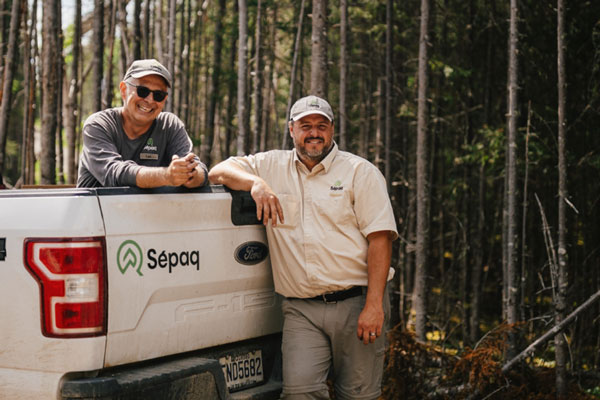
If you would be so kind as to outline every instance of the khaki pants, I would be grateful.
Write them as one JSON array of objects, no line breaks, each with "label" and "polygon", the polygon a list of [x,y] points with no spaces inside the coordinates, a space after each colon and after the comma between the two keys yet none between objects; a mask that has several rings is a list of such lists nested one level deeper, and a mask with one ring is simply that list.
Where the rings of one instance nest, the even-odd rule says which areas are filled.
[{"label": "khaki pants", "polygon": [[366,345],[357,337],[357,325],[358,317],[365,304],[366,294],[335,303],[326,303],[314,300],[292,299],[283,299],[282,306],[284,321],[282,344],[283,366],[283,390],[281,398],[286,400],[321,399],[329,399],[327,377],[332,378],[337,400],[350,399],[356,400],[375,399],[381,394],[381,386],[387,330],[389,322],[390,306],[388,293],[386,288],[384,299],[385,320],[382,334],[373,343]]}]

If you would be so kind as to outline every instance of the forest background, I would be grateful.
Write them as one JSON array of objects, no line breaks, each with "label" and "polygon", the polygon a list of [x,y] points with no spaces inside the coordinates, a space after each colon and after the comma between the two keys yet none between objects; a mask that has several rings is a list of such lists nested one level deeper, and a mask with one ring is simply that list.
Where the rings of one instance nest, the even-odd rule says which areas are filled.
[{"label": "forest background", "polygon": [[118,83],[133,59],[157,58],[170,69],[175,78],[166,107],[184,120],[197,152],[209,166],[229,156],[292,146],[286,129],[291,101],[312,92],[329,99],[336,113],[336,140],[340,147],[373,161],[386,177],[401,236],[394,248],[395,278],[393,282],[394,324],[413,333],[418,342],[467,353],[495,332],[506,332],[500,356],[489,357],[505,365],[530,343],[585,303],[586,309],[524,359],[529,366],[539,364],[555,368],[557,393],[566,393],[565,378],[590,374],[596,379],[587,392],[600,393],[600,379],[594,372],[600,364],[600,305],[593,303],[600,289],[599,249],[600,149],[600,2],[583,0],[562,5],[563,0],[405,0],[301,0],[93,0],[0,0],[0,54],[2,58],[0,118],[0,187],[17,188],[38,184],[72,184],[76,181],[82,122],[94,111],[121,105]]}]

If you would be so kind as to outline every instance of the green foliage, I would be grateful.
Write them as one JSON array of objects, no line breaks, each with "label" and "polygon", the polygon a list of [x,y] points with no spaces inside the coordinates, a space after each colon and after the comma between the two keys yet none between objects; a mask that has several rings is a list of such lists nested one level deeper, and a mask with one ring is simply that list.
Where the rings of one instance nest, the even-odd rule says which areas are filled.
[{"label": "green foliage", "polygon": [[597,398],[600,398],[600,386],[595,386],[595,387],[588,389],[585,392]]}]

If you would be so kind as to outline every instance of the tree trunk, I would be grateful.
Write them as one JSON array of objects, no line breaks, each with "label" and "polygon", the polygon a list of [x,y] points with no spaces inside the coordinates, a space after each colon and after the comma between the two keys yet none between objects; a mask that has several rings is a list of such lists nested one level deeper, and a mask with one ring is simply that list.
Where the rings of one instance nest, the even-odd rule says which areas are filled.
[{"label": "tree trunk", "polygon": [[268,134],[271,132],[272,121],[271,116],[271,109],[275,115],[278,115],[277,111],[273,81],[275,74],[275,58],[277,39],[278,8],[276,2],[272,7],[272,21],[266,25],[270,27],[269,38],[270,43],[268,57],[268,74],[265,80],[266,82],[265,93],[262,110],[263,112],[262,117],[261,138],[259,151],[265,151],[269,148],[273,148],[277,146],[276,144],[269,145],[269,141],[272,141]]},{"label": "tree trunk", "polygon": [[133,60],[141,59],[141,41],[142,37],[140,20],[141,8],[141,0],[134,0],[134,12],[132,17],[133,19]]},{"label": "tree trunk", "polygon": [[311,66],[311,94],[324,98],[327,97],[327,78],[328,73],[327,62],[327,0],[313,0],[312,19],[312,32],[311,39],[312,43]]},{"label": "tree trunk", "polygon": [[42,36],[44,41],[42,52],[42,129],[41,178],[41,184],[56,184],[56,151],[55,147],[56,141],[57,117],[57,103],[60,87],[58,87],[58,68],[59,50],[58,46],[59,40],[56,27],[60,27],[57,12],[60,8],[60,0],[48,0],[43,2]]},{"label": "tree trunk", "polygon": [[416,259],[415,282],[413,297],[414,306],[416,314],[415,326],[417,339],[424,342],[426,338],[427,298],[427,281],[428,259],[427,248],[429,229],[428,207],[429,199],[428,181],[427,172],[428,142],[427,138],[428,134],[427,118],[428,108],[427,104],[428,74],[427,68],[428,62],[428,36],[429,0],[421,0],[421,9],[418,72],[418,99],[417,122],[416,175],[417,198],[416,249]]},{"label": "tree trunk", "polygon": [[[517,0],[511,0],[510,8],[509,54],[508,79],[507,144],[507,171],[506,175],[507,183],[506,256],[506,274],[505,278],[507,290],[506,295],[506,315],[508,324],[515,324],[518,320],[518,298],[519,294],[518,271],[516,264],[516,241],[517,237],[516,214],[517,193],[516,180],[516,144],[518,109],[517,91],[518,87],[518,29],[517,25],[518,19],[518,9]],[[515,333],[510,333],[508,340],[507,358],[510,359],[517,353]]]},{"label": "tree trunk", "polygon": [[383,144],[382,139],[383,132],[384,128],[383,123],[383,118],[385,106],[385,100],[383,94],[384,78],[380,76],[377,79],[377,92],[376,99],[377,103],[376,116],[376,123],[374,143],[373,145],[374,149],[374,163],[377,168],[382,169],[382,156],[381,158]]},{"label": "tree trunk", "polygon": [[186,4],[190,5],[188,1],[183,0],[181,1],[180,16],[180,22],[179,47],[176,65],[177,76],[177,80],[180,84],[176,86],[176,93],[172,93],[177,96],[177,108],[174,112],[182,118],[185,101],[185,96],[187,81],[187,76],[188,72],[185,63],[188,52],[187,47],[186,38],[189,33],[190,28],[190,24],[186,22]]},{"label": "tree trunk", "polygon": [[340,72],[339,97],[339,108],[338,112],[339,118],[339,148],[343,150],[347,150],[347,127],[346,102],[348,59],[347,39],[348,17],[348,0],[340,0],[340,60],[339,64]]},{"label": "tree trunk", "polygon": [[226,0],[219,0],[219,5],[217,13],[214,31],[213,62],[212,74],[209,81],[209,102],[205,122],[205,127],[201,147],[201,158],[207,165],[211,166],[211,154],[215,137],[215,132],[219,132],[215,128],[215,117],[219,95],[221,76],[221,60],[223,36],[222,22],[226,12]]},{"label": "tree trunk", "polygon": [[[168,48],[167,67],[170,72],[173,79],[170,90],[174,94],[176,85],[175,79],[176,75],[175,66],[175,47],[176,41],[175,37],[176,27],[176,6],[177,0],[169,0],[168,25]],[[174,95],[167,97],[167,102],[165,106],[165,111],[174,111],[176,97]]]},{"label": "tree trunk", "polygon": [[384,173],[389,193],[391,189],[392,178],[391,173],[391,161],[390,154],[392,146],[391,130],[392,128],[392,115],[393,111],[392,103],[393,99],[392,94],[393,87],[392,64],[393,39],[392,36],[393,0],[388,0],[386,10],[386,47],[385,70],[386,74],[385,107],[385,154]]},{"label": "tree trunk", "polygon": [[21,19],[22,9],[24,5],[23,0],[13,0],[9,33],[7,53],[4,59],[4,69],[3,84],[0,107],[0,183],[1,185],[4,169],[4,162],[6,145],[8,134],[8,130],[10,113],[10,109],[12,105],[12,93],[13,79],[16,67],[18,46],[17,42]]},{"label": "tree trunk", "polygon": [[108,31],[107,45],[108,49],[107,66],[103,82],[103,95],[102,108],[105,109],[112,106],[113,90],[112,76],[113,72],[113,64],[114,48],[116,25],[117,12],[118,4],[114,3],[122,0],[110,0],[109,4],[110,16]]},{"label": "tree trunk", "polygon": [[284,123],[281,149],[288,149],[290,139],[289,135],[288,122],[290,119],[290,113],[293,101],[294,101],[294,90],[296,82],[296,77],[298,60],[300,48],[300,44],[302,40],[302,30],[304,14],[305,4],[306,0],[302,0],[301,2],[297,25],[297,29],[294,47],[291,71],[290,80],[290,84],[288,100],[286,111],[286,118]]},{"label": "tree trunk", "polygon": [[192,23],[192,14],[193,2],[190,0],[188,3],[188,13],[187,18],[188,22],[186,40],[186,45],[184,49],[185,54],[184,57],[184,70],[185,72],[181,81],[181,85],[183,96],[181,104],[183,119],[186,124],[189,124],[190,106],[190,99],[191,99],[189,87],[191,68],[192,38],[194,27]]},{"label": "tree trunk", "polygon": [[165,22],[163,6],[163,0],[155,0],[155,17],[154,34],[155,44],[157,55],[156,57],[163,65],[166,64],[165,59],[168,57],[165,57],[164,43],[163,41],[166,36],[165,27],[164,28]]},{"label": "tree trunk", "polygon": [[[567,307],[568,276],[566,230],[566,220],[565,205],[568,196],[567,187],[566,142],[566,77],[565,54],[566,47],[565,38],[565,17],[564,0],[557,0],[557,44],[558,52],[557,56],[558,86],[558,171],[559,177],[558,192],[558,284],[557,297],[555,301],[555,324],[558,325],[565,319]],[[554,338],[555,346],[557,395],[564,397],[568,394],[567,372],[568,350],[564,334],[558,333]]]},{"label": "tree trunk", "polygon": [[151,32],[151,25],[150,21],[151,17],[150,10],[150,4],[152,0],[145,0],[143,10],[143,14],[144,16],[143,20],[143,24],[144,28],[142,29],[143,51],[143,58],[148,59],[146,58],[151,58],[150,54]]},{"label": "tree trunk", "polygon": [[104,39],[104,0],[94,0],[93,34],[93,57],[92,61],[93,65],[93,78],[92,87],[94,87],[93,94],[93,111],[98,111],[102,109],[102,91],[103,69]]},{"label": "tree trunk", "polygon": [[128,28],[127,21],[127,11],[126,7],[129,0],[116,0],[118,14],[117,19],[120,31],[121,43],[121,61],[123,76],[127,68],[133,61],[133,57],[131,49],[131,35]]},{"label": "tree trunk", "polygon": [[261,127],[262,125],[262,97],[263,83],[262,40],[262,1],[258,0],[257,5],[255,31],[255,61],[253,97],[254,108],[253,135],[252,153],[256,153],[259,149]]},{"label": "tree trunk", "polygon": [[237,155],[240,156],[246,154],[248,139],[248,130],[246,125],[247,115],[246,101],[247,93],[247,61],[248,21],[248,13],[246,0],[238,0],[239,13],[238,18],[239,39],[238,52],[238,62],[237,105],[238,132],[237,145]]},{"label": "tree trunk", "polygon": [[78,111],[77,102],[77,96],[79,92],[79,62],[80,54],[79,52],[81,40],[81,10],[82,4],[81,0],[76,0],[76,6],[74,22],[74,31],[71,70],[66,103],[66,107],[65,130],[67,143],[66,166],[67,182],[70,184],[75,184],[77,179],[77,166],[75,162],[76,156],[77,118]]},{"label": "tree trunk", "polygon": [[[33,168],[30,168],[31,160],[34,156],[33,151],[33,120],[35,97],[35,78],[34,74],[35,66],[35,59],[32,55],[31,42],[33,35],[33,30],[36,24],[31,22],[29,30],[26,22],[23,25],[24,55],[24,59],[32,60],[32,63],[24,62],[24,98],[23,121],[22,140],[21,163],[21,179],[24,185],[33,183]],[[32,22],[37,14],[37,1],[34,0],[32,7]],[[24,7],[24,21],[28,21],[28,7]]]},{"label": "tree trunk", "polygon": [[58,170],[58,184],[65,184],[64,171],[64,158],[62,134],[63,120],[62,115],[63,93],[63,78],[65,74],[65,63],[62,55],[63,43],[62,18],[60,0],[57,5],[56,15],[57,15],[56,35],[58,39],[57,44],[57,51],[58,57],[56,61],[57,75],[57,81],[56,85],[57,89],[56,120],[56,133]]},{"label": "tree trunk", "polygon": [[[226,115],[225,142],[223,155],[226,160],[232,153],[232,139],[234,126],[233,126],[232,122],[234,118],[234,100],[236,96],[237,81],[233,78],[235,70],[236,49],[238,38],[237,29],[237,25],[232,26],[232,37],[233,43],[230,51],[229,66],[230,76],[228,80]],[[234,2],[234,15],[238,13],[238,3]]]}]

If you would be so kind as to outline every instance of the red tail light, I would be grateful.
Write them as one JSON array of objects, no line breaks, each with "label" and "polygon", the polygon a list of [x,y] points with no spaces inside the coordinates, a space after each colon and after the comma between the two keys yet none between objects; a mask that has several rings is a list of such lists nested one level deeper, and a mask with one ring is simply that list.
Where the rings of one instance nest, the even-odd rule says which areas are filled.
[{"label": "red tail light", "polygon": [[25,239],[24,246],[25,264],[39,284],[40,289],[42,316],[42,333],[49,337],[88,337],[106,334],[106,284],[105,243],[103,238],[49,239]]}]

